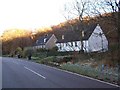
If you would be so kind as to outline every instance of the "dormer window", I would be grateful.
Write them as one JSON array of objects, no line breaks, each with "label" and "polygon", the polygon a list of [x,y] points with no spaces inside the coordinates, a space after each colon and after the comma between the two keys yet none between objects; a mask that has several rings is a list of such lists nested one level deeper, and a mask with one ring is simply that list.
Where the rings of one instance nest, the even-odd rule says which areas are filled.
[{"label": "dormer window", "polygon": [[82,37],[84,37],[84,31],[82,31]]},{"label": "dormer window", "polygon": [[98,23],[97,26],[100,26]]},{"label": "dormer window", "polygon": [[36,44],[38,44],[38,40],[37,39]]},{"label": "dormer window", "polygon": [[47,38],[44,38],[44,43],[46,43]]},{"label": "dormer window", "polygon": [[62,35],[62,39],[64,40],[64,35]]}]

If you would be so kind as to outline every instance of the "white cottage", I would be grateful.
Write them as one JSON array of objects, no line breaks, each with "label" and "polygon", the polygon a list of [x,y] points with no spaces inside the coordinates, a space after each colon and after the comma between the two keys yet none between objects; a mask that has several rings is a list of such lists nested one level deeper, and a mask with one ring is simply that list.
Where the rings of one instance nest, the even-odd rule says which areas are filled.
[{"label": "white cottage", "polygon": [[[82,32],[83,42],[83,48],[84,52],[90,52],[103,51],[107,51],[108,49],[108,41],[104,33],[99,24],[93,24],[95,25],[90,25],[85,28],[85,31]],[[81,49],[81,43],[79,33],[76,32],[71,30],[67,30],[69,31],[60,31],[58,35],[56,33],[57,41],[56,46],[58,47],[58,51],[62,52],[69,51],[80,51]]]}]

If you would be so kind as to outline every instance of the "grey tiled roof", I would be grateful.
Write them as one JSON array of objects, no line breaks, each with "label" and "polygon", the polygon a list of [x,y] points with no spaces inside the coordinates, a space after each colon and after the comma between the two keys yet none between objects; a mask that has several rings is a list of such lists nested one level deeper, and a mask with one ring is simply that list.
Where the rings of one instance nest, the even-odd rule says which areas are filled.
[{"label": "grey tiled roof", "polygon": [[88,40],[95,28],[96,28],[97,24],[91,24],[93,25],[89,25],[84,28],[85,32],[84,30],[84,35],[83,40]]},{"label": "grey tiled roof", "polygon": [[[54,32],[54,33],[57,39],[57,43],[62,43],[74,41],[79,41],[80,39],[80,33],[73,30],[60,30],[56,32]],[[93,24],[91,25],[87,25],[84,29],[84,35],[83,40],[88,40],[95,28],[97,24]],[[64,35],[64,39],[62,39],[62,35]]]},{"label": "grey tiled roof", "polygon": [[[80,41],[80,33],[74,30],[68,29],[64,30],[57,30],[53,32],[53,33],[57,39],[57,43],[64,43],[74,41]],[[88,40],[94,30],[97,25],[98,24],[92,24],[84,26],[84,35],[83,40]],[[46,38],[46,42],[49,40],[52,35],[53,34],[50,34],[46,35],[39,37],[34,46],[43,45],[45,45],[44,39]],[[64,35],[64,39],[62,39],[62,35]],[[81,28],[80,26],[79,29]]]},{"label": "grey tiled roof", "polygon": [[[53,34],[48,34],[50,35],[45,35],[38,38],[34,46],[42,45],[46,45],[44,44],[49,40],[52,35]],[[44,39],[46,39],[46,42],[44,42]]]}]

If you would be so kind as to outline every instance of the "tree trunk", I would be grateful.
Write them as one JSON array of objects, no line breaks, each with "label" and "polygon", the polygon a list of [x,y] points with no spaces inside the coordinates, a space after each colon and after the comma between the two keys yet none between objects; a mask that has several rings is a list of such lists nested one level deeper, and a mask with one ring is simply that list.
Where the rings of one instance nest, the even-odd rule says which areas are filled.
[{"label": "tree trunk", "polygon": [[[120,54],[120,25],[119,24],[120,24],[120,20],[119,20],[120,19],[120,0],[119,1],[118,9],[119,11],[118,11],[118,20],[117,20],[118,22],[117,22],[117,26],[118,26],[118,54]],[[118,55],[118,66],[119,66],[118,72],[120,72],[120,55]],[[118,78],[118,81],[120,81],[120,77]],[[120,82],[117,83],[120,85]],[[119,76],[120,76],[120,75]]]},{"label": "tree trunk", "polygon": [[83,53],[84,52],[83,47],[83,40],[82,31],[84,31],[84,27],[83,24],[84,26],[83,22],[82,17],[79,16],[79,22],[80,34],[80,38],[81,44],[81,48],[80,52]]}]

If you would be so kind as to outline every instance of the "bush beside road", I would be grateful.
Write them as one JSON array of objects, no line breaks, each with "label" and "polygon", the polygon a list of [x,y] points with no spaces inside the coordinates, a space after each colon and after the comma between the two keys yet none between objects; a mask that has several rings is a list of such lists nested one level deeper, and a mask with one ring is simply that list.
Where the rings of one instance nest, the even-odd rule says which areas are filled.
[{"label": "bush beside road", "polygon": [[[96,61],[91,60],[84,62],[84,60],[80,62],[77,62],[73,63],[73,59],[72,56],[48,56],[50,57],[42,58],[43,59],[36,57],[31,57],[34,59],[32,60],[38,63],[48,65],[53,67],[57,67],[57,68],[65,70],[76,73],[82,75],[83,75],[97,79],[111,83],[116,84],[118,83],[118,76],[119,78],[118,68],[117,66],[113,67],[105,66],[104,67],[100,64],[96,66],[94,66],[94,63],[96,63],[94,62],[99,63]],[[83,57],[82,58],[83,60]]]}]

